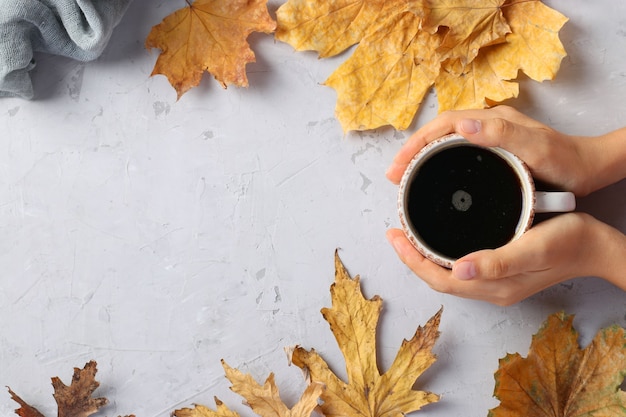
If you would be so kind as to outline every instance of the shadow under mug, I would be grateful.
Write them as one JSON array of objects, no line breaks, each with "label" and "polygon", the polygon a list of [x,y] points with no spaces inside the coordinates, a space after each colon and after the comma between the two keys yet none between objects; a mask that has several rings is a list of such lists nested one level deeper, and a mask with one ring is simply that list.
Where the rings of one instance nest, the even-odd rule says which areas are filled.
[{"label": "shadow under mug", "polygon": [[474,145],[458,134],[450,134],[429,143],[411,160],[400,182],[398,201],[398,209],[402,229],[415,248],[426,258],[446,268],[451,268],[456,259],[476,250],[496,248],[521,237],[532,225],[535,213],[562,212],[574,211],[576,205],[575,196],[572,192],[550,191],[536,191],[534,181],[528,167],[519,157],[501,148]]}]

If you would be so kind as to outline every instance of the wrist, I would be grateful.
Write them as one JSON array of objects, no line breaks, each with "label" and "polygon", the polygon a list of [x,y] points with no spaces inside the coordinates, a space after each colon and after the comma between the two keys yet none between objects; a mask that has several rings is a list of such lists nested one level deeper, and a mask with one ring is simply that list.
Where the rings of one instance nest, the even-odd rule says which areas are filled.
[{"label": "wrist", "polygon": [[626,290],[626,236],[620,231],[590,216],[594,224],[589,237],[593,243],[590,246],[592,247],[590,259],[590,264],[586,275],[600,277],[625,290]]},{"label": "wrist", "polygon": [[576,171],[579,183],[577,195],[583,196],[614,183],[626,177],[626,128],[595,137],[575,137],[573,140],[577,149],[578,157],[580,161],[580,170]]}]

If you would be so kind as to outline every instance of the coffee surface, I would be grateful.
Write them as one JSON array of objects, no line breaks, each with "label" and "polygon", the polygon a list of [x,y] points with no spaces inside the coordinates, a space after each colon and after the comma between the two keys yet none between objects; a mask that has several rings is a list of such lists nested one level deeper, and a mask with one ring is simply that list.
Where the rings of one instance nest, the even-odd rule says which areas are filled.
[{"label": "coffee surface", "polygon": [[408,189],[408,219],[414,229],[432,250],[441,254],[455,259],[477,250],[495,248],[503,245],[511,240],[515,233],[522,210],[522,193],[519,179],[509,164],[496,154],[488,149],[471,145],[463,145],[440,151],[424,162],[419,171],[415,173]]}]

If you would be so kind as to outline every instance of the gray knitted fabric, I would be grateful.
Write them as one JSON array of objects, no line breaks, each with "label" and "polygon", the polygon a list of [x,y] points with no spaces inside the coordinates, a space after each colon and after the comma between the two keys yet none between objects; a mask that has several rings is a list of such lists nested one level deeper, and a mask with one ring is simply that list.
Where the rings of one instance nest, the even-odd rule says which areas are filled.
[{"label": "gray knitted fabric", "polygon": [[0,0],[0,96],[19,96],[29,99],[33,98],[34,94],[29,72],[35,65],[34,52],[42,52],[69,57],[81,61],[89,61],[98,57],[104,49],[115,27],[119,22],[131,0]]}]

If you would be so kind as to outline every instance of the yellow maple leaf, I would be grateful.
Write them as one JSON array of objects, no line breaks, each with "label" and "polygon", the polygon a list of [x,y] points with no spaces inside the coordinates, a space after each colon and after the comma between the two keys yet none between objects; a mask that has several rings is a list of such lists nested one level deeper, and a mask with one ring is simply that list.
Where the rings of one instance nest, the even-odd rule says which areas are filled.
[{"label": "yellow maple leaf", "polygon": [[509,23],[512,32],[506,36],[506,42],[489,50],[492,62],[498,62],[500,72],[505,79],[513,79],[517,77],[518,70],[522,70],[525,74],[536,81],[552,80],[558,72],[562,59],[566,56],[566,52],[559,38],[558,33],[568,19],[557,11],[548,7],[540,1],[514,0],[507,0],[503,8],[504,15]]},{"label": "yellow maple leaf", "polygon": [[245,69],[246,64],[255,61],[255,55],[247,42],[248,35],[253,32],[272,33],[275,29],[276,24],[267,11],[266,0],[197,0],[192,3],[188,0],[188,5],[168,16],[159,24],[153,27],[145,42],[146,49],[159,48],[162,52],[159,56],[151,75],[164,74],[176,91],[179,98],[191,88],[199,84],[204,71],[210,72],[225,89],[230,84],[247,88],[248,81]]},{"label": "yellow maple leaf", "polygon": [[327,364],[315,350],[308,351],[301,347],[296,347],[292,353],[291,362],[306,371],[311,382],[324,384],[325,388],[321,395],[323,402],[320,408],[325,417],[399,417],[416,410],[427,404],[438,401],[439,397],[432,393],[413,389],[416,380],[436,359],[432,349],[439,335],[438,328],[442,310],[434,315],[424,327],[419,327],[411,340],[404,340],[397,355],[390,368],[382,376],[377,367],[376,346],[376,329],[382,305],[382,299],[376,296],[368,300],[361,293],[359,275],[352,279],[336,253],[335,258],[335,282],[331,285],[332,307],[322,309],[323,316],[327,320],[345,359],[348,383],[344,382],[333,373]]},{"label": "yellow maple leaf", "polygon": [[339,0],[331,2],[318,2],[307,0],[290,0],[280,6],[276,13],[277,23],[275,38],[290,44],[297,50],[310,50],[317,51],[321,57],[333,56],[359,42],[383,7],[385,0]]},{"label": "yellow maple leaf", "polygon": [[[222,360],[222,365],[225,371],[226,376],[232,384],[231,390],[242,396],[246,400],[246,404],[258,415],[262,417],[309,417],[317,405],[320,395],[324,388],[321,384],[312,384],[307,387],[298,402],[290,410],[282,401],[272,373],[268,377],[263,385],[258,384],[251,375],[245,374],[238,370],[229,366],[226,362]],[[178,417],[239,417],[238,413],[231,410],[219,400],[215,398],[217,410],[212,410],[204,405],[197,405],[192,409],[187,408],[174,411],[173,416]]]},{"label": "yellow maple leaf", "polygon": [[345,130],[361,130],[376,126],[390,125],[400,130],[406,129],[412,121],[421,101],[439,73],[440,63],[436,57],[424,53],[436,47],[440,41],[439,37],[420,30],[421,19],[411,12],[407,11],[384,20],[376,29],[362,40],[351,57],[342,64],[324,83],[337,91],[336,116]]},{"label": "yellow maple leaf", "polygon": [[438,52],[442,61],[446,60],[459,63],[457,72],[461,72],[463,67],[472,61],[478,54],[480,48],[502,42],[511,30],[503,15],[501,7],[505,0],[483,0],[479,2],[475,0],[427,0],[428,13],[424,23],[424,28],[434,34],[442,26],[447,28],[443,40],[438,48]]},{"label": "yellow maple leaf", "polygon": [[568,18],[538,1],[515,0],[507,0],[503,9],[512,31],[506,37],[506,42],[480,49],[479,55],[459,73],[445,64],[435,84],[438,95],[439,111],[457,109],[484,108],[518,96],[519,86],[515,80],[520,70],[536,81],[542,81],[554,78],[566,53],[558,37],[558,32]]},{"label": "yellow maple leaf", "polygon": [[231,410],[220,400],[217,397],[213,397],[216,404],[216,410],[213,410],[203,405],[197,404],[192,409],[186,408],[176,410],[171,414],[175,417],[240,417],[239,413]]},{"label": "yellow maple leaf", "polygon": [[277,39],[287,42],[298,50],[309,49],[318,51],[322,57],[337,53],[355,43],[359,43],[352,56],[337,68],[324,83],[337,91],[336,115],[344,130],[365,130],[390,125],[400,130],[408,128],[427,91],[434,85],[439,99],[439,110],[487,107],[518,95],[519,87],[515,80],[520,69],[535,80],[553,79],[566,52],[558,38],[558,32],[567,19],[538,0],[377,0],[288,0],[277,12]]},{"label": "yellow maple leaf", "polygon": [[491,53],[491,49],[498,48],[502,45],[488,47],[470,63],[466,65],[464,73],[458,74],[453,70],[449,70],[444,67],[435,81],[435,88],[438,93],[439,112],[454,109],[484,108],[517,96],[519,92],[519,84],[511,80],[507,75],[506,69],[503,69],[498,57]]},{"label": "yellow maple leaf", "polygon": [[289,0],[277,9],[277,25],[275,38],[291,45],[298,51],[309,50],[318,52],[321,58],[332,56],[340,53],[361,40],[371,29],[378,22],[408,10],[420,16],[424,11],[423,0],[339,0],[329,1]]},{"label": "yellow maple leaf", "polygon": [[500,405],[489,411],[489,417],[515,417],[540,416],[553,417],[586,416],[608,416],[615,417],[626,416],[626,393],[619,388],[626,374],[626,334],[623,328],[616,325],[600,330],[589,346],[582,350],[578,346],[578,334],[572,326],[573,316],[562,313],[550,315],[538,332],[533,336],[531,346],[527,357],[523,358],[518,354],[510,354],[500,360],[499,368],[495,375],[496,383],[494,394],[500,401]]}]

